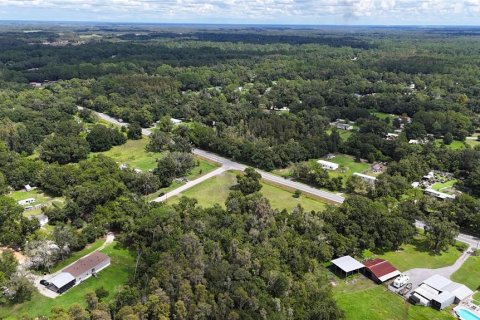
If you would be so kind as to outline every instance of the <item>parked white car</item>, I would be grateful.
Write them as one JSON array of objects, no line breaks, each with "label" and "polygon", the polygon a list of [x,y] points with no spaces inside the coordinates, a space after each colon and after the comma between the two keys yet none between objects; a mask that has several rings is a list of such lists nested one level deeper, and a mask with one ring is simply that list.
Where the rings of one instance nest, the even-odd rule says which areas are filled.
[{"label": "parked white car", "polygon": [[394,279],[393,283],[393,287],[396,288],[400,288],[402,287],[408,283],[410,279],[408,275],[403,273],[398,276],[398,277]]}]

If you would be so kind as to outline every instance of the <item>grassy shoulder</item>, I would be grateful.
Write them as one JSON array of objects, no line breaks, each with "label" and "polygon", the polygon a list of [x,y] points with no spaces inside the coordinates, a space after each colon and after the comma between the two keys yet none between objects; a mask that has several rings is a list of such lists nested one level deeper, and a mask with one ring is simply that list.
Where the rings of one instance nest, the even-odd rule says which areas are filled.
[{"label": "grassy shoulder", "polygon": [[451,265],[459,258],[462,253],[454,246],[450,246],[448,250],[439,254],[432,254],[428,248],[425,236],[420,234],[414,238],[410,244],[405,244],[399,250],[376,255],[380,258],[388,260],[402,272],[414,268],[439,268]]},{"label": "grassy shoulder", "polygon": [[49,315],[53,307],[60,307],[67,308],[73,304],[78,303],[86,307],[85,295],[101,287],[105,288],[110,293],[103,301],[108,302],[113,299],[115,293],[122,285],[126,284],[129,277],[133,272],[134,266],[134,259],[128,250],[120,248],[114,242],[101,251],[111,257],[111,265],[99,273],[97,278],[92,277],[81,283],[55,299],[48,298],[36,292],[35,292],[30,301],[20,304],[12,306],[4,306],[0,307],[0,319],[18,319],[25,315],[33,318],[42,315]]},{"label": "grassy shoulder", "polygon": [[336,280],[337,284],[333,289],[335,298],[339,306],[345,313],[347,320],[362,320],[366,319],[373,320],[382,320],[387,319],[391,320],[424,319],[437,319],[441,320],[446,319],[455,319],[446,311],[438,311],[428,307],[414,306],[404,300],[399,296],[391,292],[384,285],[377,285],[370,280],[360,275],[357,279],[350,283],[346,283],[341,279]]},{"label": "grassy shoulder", "polygon": [[[236,174],[233,172],[226,172],[211,178],[187,190],[180,195],[196,198],[201,206],[207,207],[212,206],[217,203],[223,205],[224,205],[230,191],[230,187],[236,184]],[[263,181],[262,182],[262,189],[259,191],[267,198],[268,198],[273,208],[281,210],[285,208],[290,211],[299,204],[305,209],[318,211],[323,210],[326,206],[326,204],[318,200],[302,195],[298,198],[293,198],[293,193],[276,186]],[[179,200],[176,197],[169,200],[174,202]]]},{"label": "grassy shoulder", "polygon": [[[460,269],[455,272],[451,277],[452,280],[464,284],[474,291],[480,289],[480,256],[470,256]],[[476,301],[480,304],[480,295],[478,292],[475,297]]]}]

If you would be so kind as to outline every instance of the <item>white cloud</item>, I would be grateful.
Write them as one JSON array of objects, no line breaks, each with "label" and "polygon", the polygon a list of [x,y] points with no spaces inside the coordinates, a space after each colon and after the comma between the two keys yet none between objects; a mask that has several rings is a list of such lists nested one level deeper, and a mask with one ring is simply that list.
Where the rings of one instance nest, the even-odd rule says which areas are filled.
[{"label": "white cloud", "polygon": [[[55,19],[59,13],[64,13],[66,21],[74,10],[78,16],[86,17],[90,20],[100,17],[104,20],[162,21],[166,19],[178,19],[184,21],[200,21],[204,22],[210,19],[222,20],[226,22],[232,21],[257,22],[275,22],[279,23],[293,21],[311,23],[325,18],[341,23],[348,19],[357,19],[374,22],[378,19],[395,22],[400,19],[415,21],[422,24],[424,18],[437,17],[439,21],[444,21],[444,17],[448,17],[453,21],[458,15],[459,25],[464,17],[473,17],[480,13],[480,0],[326,0],[0,0],[0,9],[7,12],[0,19],[15,19],[15,15],[42,12],[46,19],[51,12],[51,18]],[[5,17],[8,13],[13,16]]]}]

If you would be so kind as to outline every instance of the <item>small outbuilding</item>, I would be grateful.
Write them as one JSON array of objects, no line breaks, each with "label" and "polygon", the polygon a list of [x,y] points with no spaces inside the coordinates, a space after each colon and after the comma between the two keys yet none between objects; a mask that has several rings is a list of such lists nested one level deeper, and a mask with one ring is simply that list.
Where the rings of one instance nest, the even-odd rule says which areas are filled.
[{"label": "small outbuilding", "polygon": [[366,276],[367,276],[373,280],[378,283],[382,283],[396,277],[400,275],[400,271],[395,268],[389,261],[382,259],[373,259],[365,261],[363,263],[365,267],[365,272]]},{"label": "small outbuilding", "polygon": [[27,205],[35,202],[36,200],[33,198],[26,198],[28,199],[19,200],[18,203],[20,205]]},{"label": "small outbuilding", "polygon": [[364,265],[355,259],[350,256],[344,256],[339,258],[338,258],[331,261],[334,266],[335,266],[337,270],[341,270],[345,277],[355,272],[359,272],[360,270],[364,268]]},{"label": "small outbuilding", "polygon": [[358,177],[364,181],[371,184],[375,184],[375,183],[377,179],[376,177],[356,172],[352,174]]}]

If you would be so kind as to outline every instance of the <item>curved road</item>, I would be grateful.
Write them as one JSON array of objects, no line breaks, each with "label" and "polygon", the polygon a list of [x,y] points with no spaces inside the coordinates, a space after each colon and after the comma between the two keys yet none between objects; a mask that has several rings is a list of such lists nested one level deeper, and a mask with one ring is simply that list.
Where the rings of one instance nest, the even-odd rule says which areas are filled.
[{"label": "curved road", "polygon": [[[195,148],[191,151],[194,154],[205,159],[219,163],[222,170],[216,170],[208,174],[186,184],[177,189],[174,190],[161,197],[155,199],[152,201],[160,202],[183,191],[209,178],[228,170],[236,170],[243,171],[247,166],[243,164],[236,162],[218,155],[214,153]],[[288,188],[294,190],[298,189],[304,193],[323,199],[331,203],[340,204],[344,202],[345,198],[340,195],[315,188],[299,182],[289,180],[261,170],[259,169],[254,169],[261,174],[263,179]],[[118,121],[118,120],[104,113],[95,112],[100,118],[106,121],[119,126],[127,126],[128,123]],[[142,131],[143,135],[150,136],[153,131],[144,128]],[[82,107],[77,108],[82,109]]]}]

